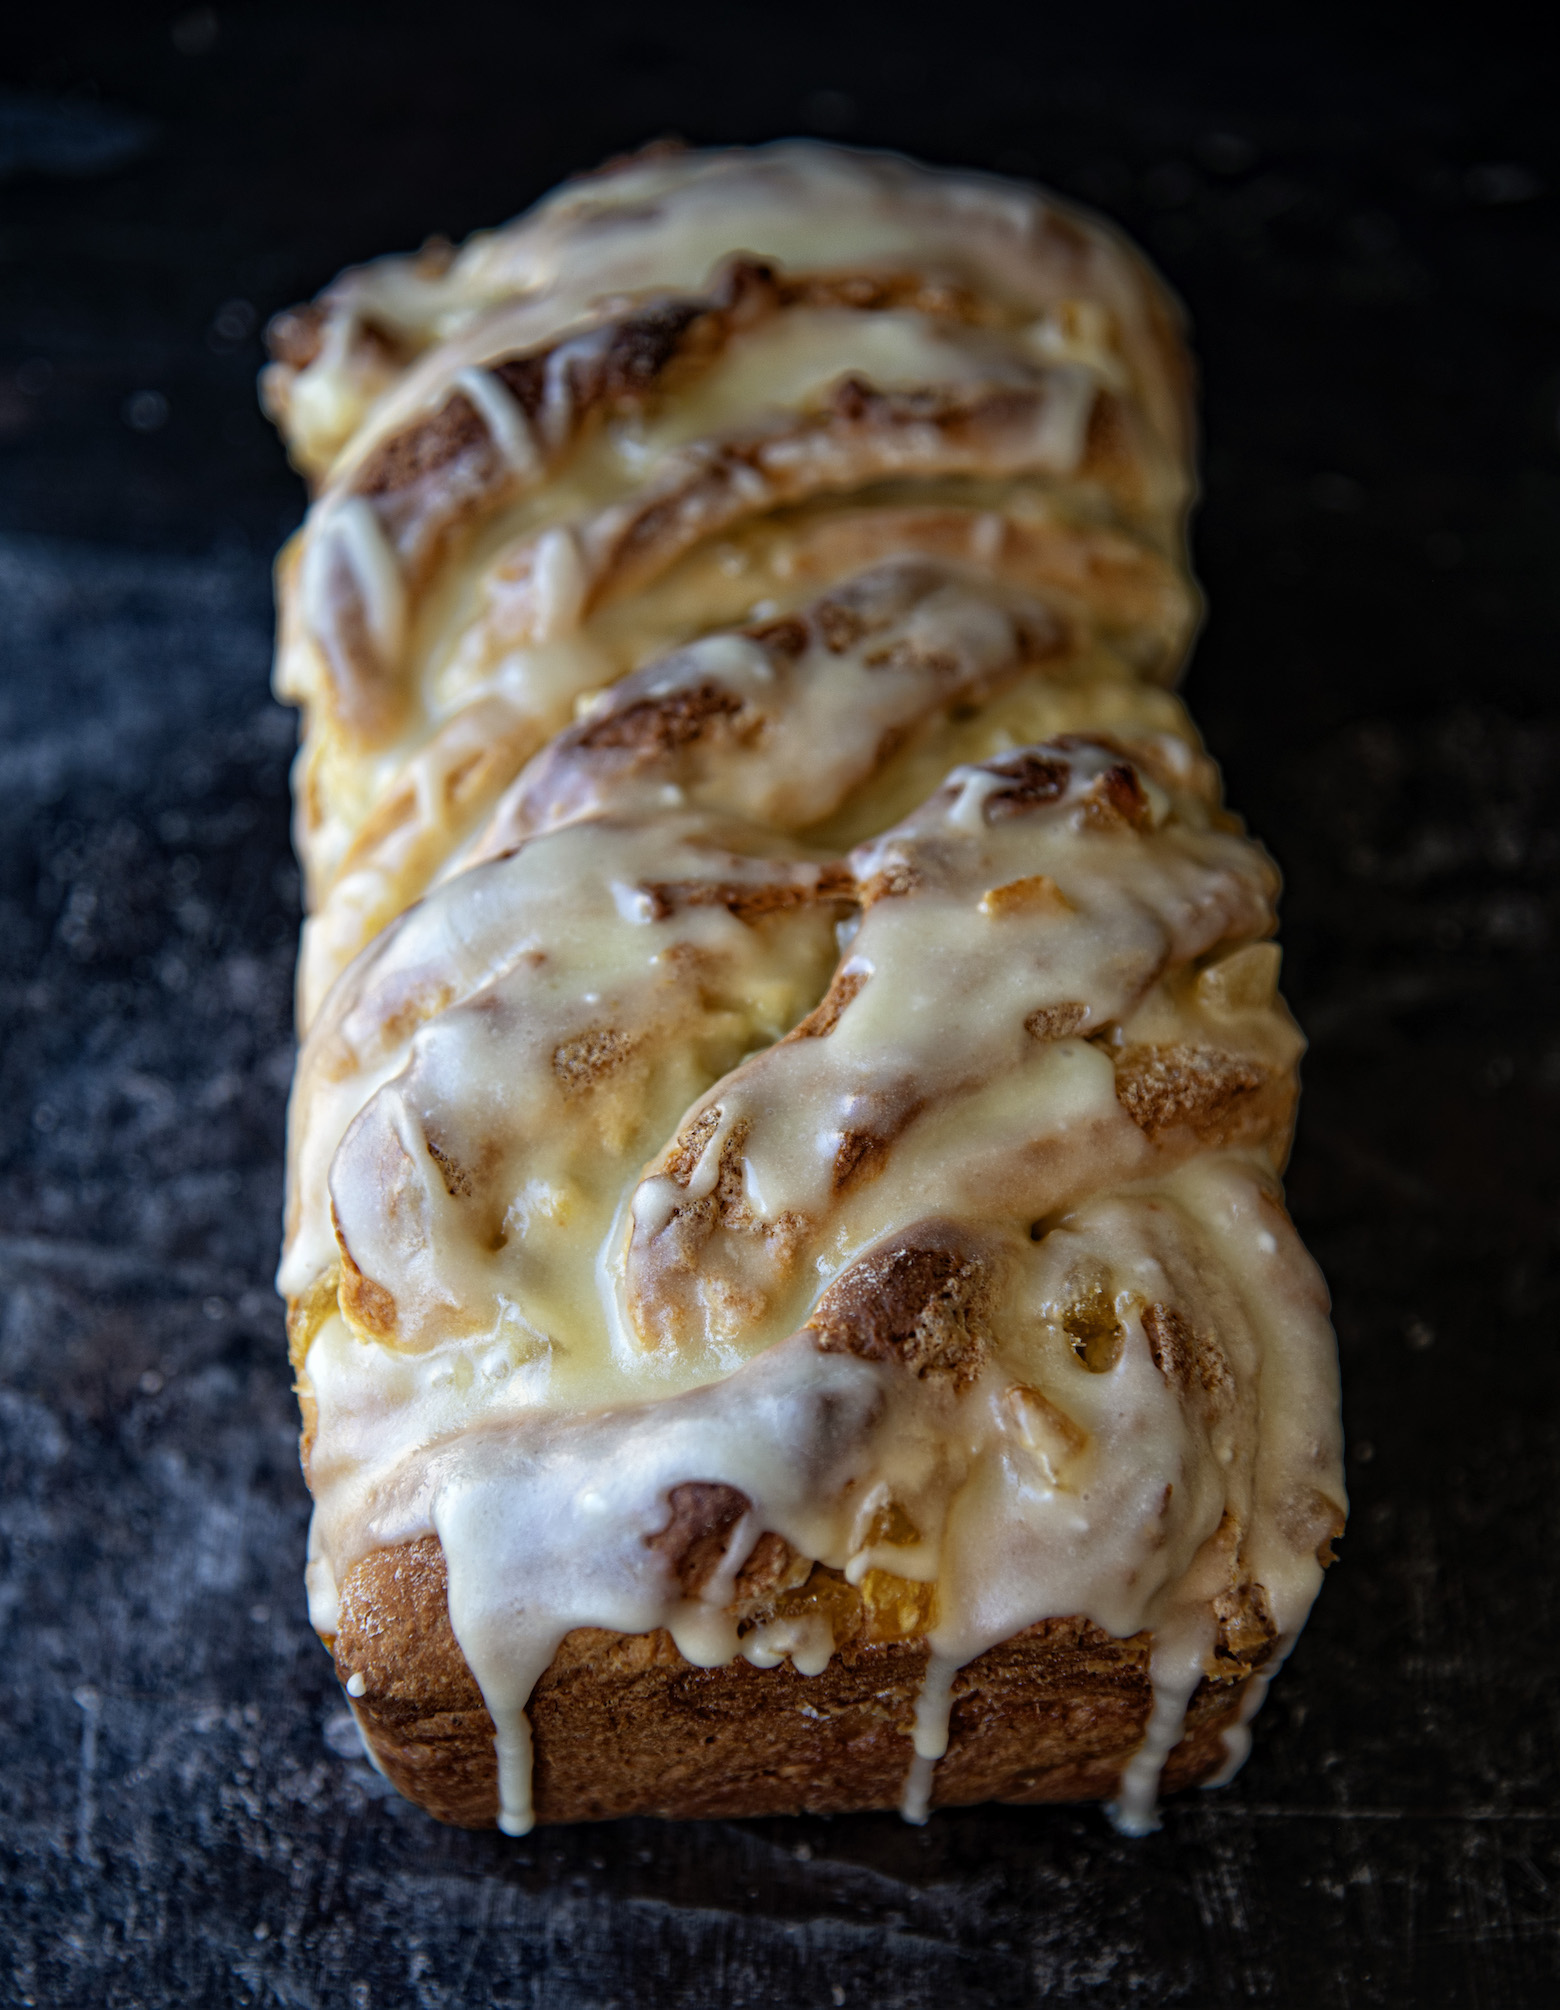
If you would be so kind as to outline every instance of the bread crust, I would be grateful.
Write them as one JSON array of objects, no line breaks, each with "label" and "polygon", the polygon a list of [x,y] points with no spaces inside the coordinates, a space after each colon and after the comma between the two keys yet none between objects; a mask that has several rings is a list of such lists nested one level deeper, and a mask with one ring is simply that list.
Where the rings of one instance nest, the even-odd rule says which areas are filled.
[{"label": "bread crust", "polygon": [[[638,1637],[582,1627],[567,1635],[530,1700],[537,1821],[559,1823],[648,1815],[704,1819],[897,1808],[913,1754],[910,1729],[929,1656],[923,1638],[848,1638],[816,1677],[799,1675],[789,1663],[763,1670],[740,1658],[715,1669],[690,1665],[664,1628]],[[1045,1620],[979,1656],[955,1677],[948,1751],[935,1770],[931,1806],[1102,1800],[1115,1794],[1122,1769],[1142,1743],[1152,1703],[1149,1633],[1117,1640],[1084,1618]],[[340,1629],[330,1644],[343,1682],[362,1683],[352,1707],[373,1761],[396,1788],[442,1822],[475,1829],[497,1824],[498,1780],[493,1723],[449,1624],[445,1562],[436,1536],[363,1557],[342,1585]],[[1212,1778],[1228,1760],[1222,1732],[1237,1721],[1253,1674],[1271,1650],[1272,1628],[1248,1586],[1227,1604],[1214,1670],[1198,1686],[1163,1776],[1163,1791],[1193,1786]]]}]

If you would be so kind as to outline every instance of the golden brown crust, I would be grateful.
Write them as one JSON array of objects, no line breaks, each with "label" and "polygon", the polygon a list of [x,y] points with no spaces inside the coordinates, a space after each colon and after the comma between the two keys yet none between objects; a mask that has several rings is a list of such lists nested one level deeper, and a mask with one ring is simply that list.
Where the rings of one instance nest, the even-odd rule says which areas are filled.
[{"label": "golden brown crust", "polygon": [[1287,1130],[1295,1094],[1292,1080],[1244,1055],[1183,1043],[1125,1046],[1116,1057],[1117,1097],[1137,1126],[1156,1142],[1188,1130],[1204,1145],[1225,1144],[1247,1137]]},{"label": "golden brown crust", "polygon": [[741,921],[755,922],[764,916],[818,903],[852,904],[855,897],[854,882],[847,867],[828,865],[816,869],[802,868],[788,877],[778,875],[757,883],[725,883],[703,880],[641,882],[636,890],[645,897],[654,919],[662,919],[684,907],[721,907]]},{"label": "golden brown crust", "polygon": [[722,1563],[733,1531],[750,1508],[750,1501],[737,1489],[725,1483],[694,1481],[673,1486],[668,1497],[670,1515],[667,1525],[647,1538],[647,1546],[662,1556],[686,1598],[697,1596]]},{"label": "golden brown crust", "polygon": [[[913,1754],[909,1732],[928,1655],[923,1639],[879,1639],[863,1624],[816,1677],[800,1676],[787,1664],[763,1671],[742,1660],[710,1670],[686,1663],[665,1631],[632,1637],[584,1627],[568,1634],[531,1698],[537,1819],[562,1822],[652,1814],[676,1819],[896,1808]],[[1141,1741],[1150,1711],[1149,1635],[1117,1640],[1078,1616],[1044,1621],[977,1658],[955,1678],[949,1747],[935,1774],[933,1805],[1099,1799],[1115,1793],[1122,1768]],[[443,1554],[435,1537],[366,1556],[346,1578],[334,1651],[339,1674],[363,1679],[356,1715],[376,1762],[397,1788],[443,1822],[492,1827],[498,1811],[493,1725],[449,1625]],[[1260,1588],[1245,1587],[1224,1597],[1214,1670],[1199,1686],[1162,1782],[1169,1791],[1207,1780],[1225,1761],[1221,1730],[1235,1721],[1247,1682],[1272,1645]],[[702,1529],[712,1504],[690,1497],[672,1519]],[[824,1573],[827,1590],[860,1601],[833,1573]]]},{"label": "golden brown crust", "polygon": [[806,1039],[827,1037],[834,1031],[845,1011],[868,981],[866,972],[854,969],[837,970],[824,997],[815,1008],[784,1036],[784,1040],[792,1042]]},{"label": "golden brown crust", "polygon": [[918,1377],[946,1376],[958,1390],[972,1383],[987,1353],[984,1304],[987,1293],[986,1263],[971,1233],[954,1222],[925,1221],[897,1235],[850,1266],[823,1295],[809,1323],[817,1333],[820,1352],[849,1353],[868,1360],[901,1362]]},{"label": "golden brown crust", "polygon": [[281,311],[267,324],[264,337],[268,353],[273,361],[295,371],[302,371],[315,361],[322,346],[327,316],[326,308],[319,302],[298,305]]},{"label": "golden brown crust", "polygon": [[1153,1361],[1167,1382],[1180,1394],[1199,1392],[1210,1405],[1217,1406],[1230,1400],[1235,1385],[1225,1356],[1215,1337],[1196,1333],[1183,1315],[1172,1307],[1152,1302],[1143,1311],[1143,1325]]}]

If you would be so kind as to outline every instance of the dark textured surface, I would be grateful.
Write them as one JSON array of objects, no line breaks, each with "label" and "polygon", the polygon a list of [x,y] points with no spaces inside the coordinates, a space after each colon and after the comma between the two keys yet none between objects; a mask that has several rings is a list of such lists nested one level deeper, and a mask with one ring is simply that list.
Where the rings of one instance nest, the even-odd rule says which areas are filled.
[{"label": "dark textured surface", "polygon": [[[1484,9],[1452,31],[1380,10],[1342,37],[1193,8],[959,15],[959,42],[885,14],[797,9],[761,44],[739,13],[335,8],[33,12],[0,51],[0,901],[0,1280],[0,1750],[0,2002],[57,2005],[1021,2005],[1530,2006],[1560,1996],[1557,1611],[1560,854],[1560,226],[1552,78]],[[1337,1296],[1355,1511],[1340,1563],[1231,1789],[1171,1806],[1158,1836],[1125,1844],[1094,1811],[958,1811],[917,1832],[886,1818],[554,1831],[522,1842],[442,1831],[387,1793],[359,1760],[299,1591],[305,1512],[278,1309],[271,1294],[296,897],[285,824],[290,722],[267,702],[268,557],[300,497],[252,404],[256,321],[355,257],[497,219],[570,169],[667,127],[701,140],[761,137],[802,126],[1050,178],[1116,213],[1164,265],[1194,311],[1206,388],[1208,492],[1196,544],[1213,611],[1188,690],[1232,788],[1288,873],[1286,985],[1313,1039],[1291,1197]]]}]

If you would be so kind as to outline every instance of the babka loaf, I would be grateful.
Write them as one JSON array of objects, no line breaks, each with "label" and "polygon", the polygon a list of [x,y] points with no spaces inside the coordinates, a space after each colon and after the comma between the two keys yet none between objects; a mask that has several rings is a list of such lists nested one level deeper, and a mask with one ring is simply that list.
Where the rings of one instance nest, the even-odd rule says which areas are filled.
[{"label": "babka loaf", "polygon": [[394,1784],[444,1820],[504,1827],[632,1813],[706,1815],[1104,1797],[1128,1830],[1151,1824],[1157,1790],[1232,1771],[1263,1688],[1304,1622],[1344,1518],[1335,1356],[1324,1288],[1281,1204],[1301,1040],[1276,991],[1275,868],[1221,804],[1217,773],[1172,689],[1198,616],[1183,535],[1193,484],[1189,381],[1174,303],[1112,231],[1025,187],[807,143],[703,154],[657,149],[569,185],[505,230],[356,269],[273,326],[263,393],[314,496],[279,565],[278,693],[304,708],[295,829],[307,887],[283,1268],[314,1513],[309,1598],[372,1755]]}]

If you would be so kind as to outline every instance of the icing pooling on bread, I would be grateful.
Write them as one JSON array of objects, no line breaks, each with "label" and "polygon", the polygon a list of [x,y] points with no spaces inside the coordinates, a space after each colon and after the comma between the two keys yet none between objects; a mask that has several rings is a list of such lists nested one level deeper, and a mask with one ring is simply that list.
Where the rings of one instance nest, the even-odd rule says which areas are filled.
[{"label": "icing pooling on bread", "polygon": [[[769,417],[762,402],[736,426],[683,419],[684,441],[616,435],[548,488],[505,538],[500,522],[468,552],[471,583],[453,602],[448,587],[422,604],[412,598],[397,552],[369,501],[355,492],[327,494],[301,536],[300,589],[279,667],[285,690],[310,707],[314,790],[324,819],[343,819],[346,841],[377,793],[376,776],[419,746],[442,722],[431,707],[430,677],[455,685],[472,704],[518,651],[563,650],[601,613],[659,578],[690,550],[764,512],[879,482],[1075,472],[1084,453],[1111,480],[1111,451],[1094,451],[1092,378],[1080,366],[1028,367],[1020,381],[934,379],[900,391],[841,368],[824,378],[819,407]],[[329,875],[335,839],[303,828],[312,876]],[[946,372],[949,359],[940,350],[914,361]]]},{"label": "icing pooling on bread", "polygon": [[[745,862],[684,848],[689,814],[626,828],[588,818],[454,879],[364,971],[371,1000],[343,1011],[362,1065],[378,1074],[416,996],[447,1001],[410,1040],[411,1060],[365,1104],[331,1163],[336,1238],[348,1285],[306,1362],[319,1424],[310,1470],[334,1557],[435,1527],[450,1554],[452,1619],[500,1726],[509,1821],[523,1824],[520,1703],[571,1625],[669,1626],[690,1659],[725,1659],[738,1645],[728,1583],[759,1535],[773,1534],[825,1565],[936,1583],[927,1636],[948,1670],[1060,1606],[1127,1634],[1151,1624],[1198,1663],[1215,1596],[1230,1592],[1257,1541],[1251,1471],[1263,1448],[1250,1426],[1265,1364],[1197,1216],[1157,1168],[1195,1148],[1195,1134],[1152,1139],[1119,1094],[1110,1050],[1079,1037],[1096,1024],[1155,1024],[1151,990],[1177,995],[1176,1023],[1281,1070],[1293,1040],[1260,984],[1176,984],[1177,968],[1268,924],[1272,873],[1252,848],[1145,778],[1111,746],[1084,742],[1022,750],[954,775],[923,811],[839,867]],[[615,1235],[648,1097],[606,1127],[571,1095],[645,1041],[662,1062],[712,1036],[687,996],[655,1018],[662,968],[705,958],[704,994],[724,943],[656,932],[693,916],[758,955],[740,932],[802,917],[813,925],[815,987],[834,956],[813,911],[849,889],[867,909],[820,1007],[690,1109],[661,1166],[631,1200],[635,1239],[670,1184],[674,1211],[711,1202],[700,1224],[809,1276],[794,1338],[777,1341],[765,1294],[702,1247],[677,1267],[699,1283],[704,1329],[662,1334],[652,1378],[665,1390],[712,1390],[689,1412],[643,1402],[644,1375],[605,1301],[559,1295],[549,1264],[608,1286]],[[844,1172],[829,1090],[806,1078],[753,1098],[755,1071],[856,1052],[879,1077],[905,1078],[966,1104],[920,1141],[895,1135],[852,1223],[860,1156]],[[732,1487],[744,1501],[716,1587],[689,1600],[645,1545],[678,1484]],[[769,1170],[766,1107],[821,1148],[812,1219],[757,1218],[749,1195]],[[921,1012],[894,977],[940,956],[982,1007],[961,1045],[946,1001]],[[1318,1536],[1270,1556],[1262,1588],[1282,1616],[1303,1609]],[[1103,1292],[1120,1329],[1113,1359],[1084,1362],[1067,1319]],[[892,1500],[917,1535],[890,1555],[871,1542],[873,1510]],[[874,982],[898,1000],[912,1032],[855,1022]],[[560,1037],[583,996],[611,1006],[612,1029]],[[527,1530],[526,1623],[516,1632],[512,1529]],[[1266,1192],[1258,1151],[1227,1166],[1234,1192]],[[817,1379],[816,1354],[867,1361],[869,1374]],[[462,980],[416,939],[457,942],[472,974]],[[757,1364],[801,1361],[783,1404]],[[494,1234],[495,1194],[519,1212],[513,1247]],[[531,912],[488,884],[504,872],[534,892]],[[1302,1345],[1325,1351],[1326,1323],[1302,1305]],[[788,976],[806,967],[794,939],[767,946]],[[1222,1528],[1226,1538],[1188,1598],[1192,1562]],[[1127,1182],[1137,1193],[1080,1210],[1068,1202]],[[894,1313],[891,1295],[907,1275],[924,1300]],[[1071,1574],[1059,1573],[1053,1522],[1066,1527]],[[819,1402],[836,1465],[819,1472]],[[314,1070],[341,1075],[322,1030]],[[943,1731],[930,1721],[917,1743],[929,1763]],[[561,961],[555,987],[544,1006],[537,975]],[[1003,1073],[1001,1047],[1041,1064]],[[590,1474],[615,1469],[605,1509]],[[660,1121],[688,1099],[675,1076]],[[408,1209],[405,1175],[415,1162],[420,1206]],[[917,1220],[930,1186],[945,1215]],[[686,1414],[704,1419],[691,1441],[673,1427]],[[1326,1444],[1304,1451],[1326,1478]],[[1070,958],[1054,931],[1078,926]],[[474,1123],[502,1141],[485,1155]]]},{"label": "icing pooling on bread", "polygon": [[[548,1317],[531,1301],[551,1302],[549,1243],[561,1239],[587,1269],[616,1202],[609,1182],[626,1180],[692,1096],[754,1045],[777,1037],[807,1007],[832,966],[839,899],[825,868],[780,856],[773,837],[688,813],[647,822],[583,822],[456,879],[389,931],[336,995],[301,1059],[292,1135],[294,1200],[281,1282],[291,1299],[303,1298],[331,1266],[342,1266],[347,1298],[363,1330],[396,1347],[424,1346],[445,1332],[504,1327],[534,1336],[579,1307]],[[731,849],[744,839],[771,852],[755,858]]]},{"label": "icing pooling on bread", "polygon": [[[883,1634],[929,1644],[905,1806],[918,1819],[934,1796],[954,1670],[1037,1621],[1073,1614],[1122,1637],[1153,1632],[1156,1714],[1121,1789],[1124,1824],[1142,1824],[1188,1696],[1240,1611],[1247,1671],[1284,1652],[1305,1617],[1342,1504],[1326,1300],[1278,1200],[1299,1040],[1275,993],[1274,871],[1218,807],[1217,780],[1177,702],[1145,680],[1172,673],[1196,601],[1177,565],[1186,483],[1179,361],[1155,287],[1119,245],[1020,191],[809,148],[636,166],[451,259],[348,276],[277,396],[341,434],[301,548],[283,565],[282,687],[308,703],[299,828],[317,910],[306,939],[285,1262],[314,1496],[311,1609],[332,1635],[334,1588],[377,1547],[438,1538],[455,1634],[496,1722],[504,1826],[528,1824],[526,1697],[572,1627],[670,1631],[690,1661],[826,1664],[849,1587]],[[371,325],[383,397],[345,430]]]},{"label": "icing pooling on bread", "polygon": [[1044,605],[980,590],[947,568],[902,559],[856,575],[820,600],[732,635],[708,637],[602,691],[579,724],[557,738],[507,794],[468,857],[471,863],[513,847],[538,830],[628,802],[690,802],[746,815],[775,829],[800,830],[823,821],[870,778],[918,725],[957,704],[977,702],[1024,667],[1059,656],[1066,648],[1065,629]]},{"label": "icing pooling on bread", "polygon": [[[1022,740],[1043,729],[1109,724],[1108,708],[1130,673],[1116,651],[1127,641],[1157,663],[1185,617],[1185,602],[1162,560],[1117,534],[1030,517],[1017,521],[970,509],[830,511],[774,530],[764,518],[739,542],[724,542],[670,575],[665,593],[632,602],[633,621],[511,656],[497,680],[464,687],[431,737],[406,760],[339,860],[305,927],[300,973],[300,1018],[309,1026],[330,984],[367,940],[453,863],[502,788],[551,735],[568,726],[572,707],[588,686],[606,684],[645,645],[686,628],[689,607],[739,623],[755,605],[767,610],[753,627],[808,615],[819,578],[838,577],[844,589],[887,553],[903,562],[920,550],[975,588],[994,571],[1013,583],[995,599],[1020,626],[1027,656],[1046,659],[1048,680],[1016,695],[1029,705],[1023,720],[993,720],[993,732]],[[1161,719],[1191,736],[1179,710],[1164,700]],[[1130,707],[1136,717],[1153,709],[1150,695],[1134,690]],[[1046,631],[1065,640],[1059,654],[1048,653]],[[879,701],[893,680],[873,678],[874,695]],[[1033,700],[1043,696],[1050,710],[1034,716]],[[981,618],[989,626],[1003,617],[995,610]]]},{"label": "icing pooling on bread", "polygon": [[626,1281],[630,1320],[646,1344],[730,1344],[738,1334],[770,1337],[796,1308],[796,1297],[878,1224],[903,1216],[933,1186],[952,1213],[1003,1214],[1022,1229],[1078,1192],[1149,1172],[1153,1153],[1117,1094],[1112,1058],[1086,1037],[1133,1017],[1149,989],[1227,938],[1261,934],[1270,923],[1271,871],[1251,846],[1223,831],[1199,830],[1195,797],[1173,805],[1111,747],[1088,742],[1022,750],[955,773],[923,810],[851,857],[865,915],[840,967],[851,992],[825,1035],[773,1045],[708,1094],[634,1196]]},{"label": "icing pooling on bread", "polygon": [[[1317,1550],[1337,1524],[1316,1512],[1337,1456],[1327,1430],[1286,1440],[1299,1418],[1324,1419],[1332,1369],[1323,1294],[1262,1173],[1244,1161],[1193,1162],[1165,1180],[1079,1209],[1041,1242],[967,1231],[983,1275],[974,1323],[984,1349],[968,1378],[901,1335],[855,1352],[850,1320],[820,1312],[830,1345],[809,1327],[719,1381],[624,1407],[559,1411],[479,1365],[463,1392],[451,1364],[378,1355],[366,1374],[359,1343],[333,1320],[309,1356],[322,1422],[312,1473],[326,1539],[343,1573],[355,1550],[437,1528],[450,1562],[451,1618],[507,1746],[506,1813],[524,1826],[523,1701],[573,1625],[637,1632],[667,1625],[687,1658],[708,1665],[743,1650],[763,1662],[765,1630],[743,1636],[729,1604],[735,1574],[766,1531],[869,1586],[873,1572],[932,1589],[917,1609],[937,1655],[954,1667],[1043,1616],[1076,1612],[1125,1637],[1147,1626],[1208,1651],[1221,1604],[1259,1581],[1277,1645],[1298,1629],[1321,1575]],[[690,1475],[742,1497],[719,1570],[690,1598],[653,1540]],[[1085,1362],[1072,1328],[1102,1279],[1118,1334],[1107,1358]],[[1171,1325],[1191,1336],[1192,1373],[1159,1340]],[[894,1237],[898,1246],[947,1245],[945,1223]],[[1220,1243],[1236,1237],[1256,1260],[1231,1264]],[[1254,1212],[1273,1250],[1239,1232]]]},{"label": "icing pooling on bread", "polygon": [[[440,629],[437,595],[428,610],[431,634],[386,633],[361,618],[370,598],[331,526],[346,510],[372,526],[398,590],[417,612],[450,555],[499,559],[488,586],[487,632],[466,645],[489,651],[560,632],[560,624],[672,557],[689,539],[750,512],[754,501],[771,506],[870,481],[982,472],[1072,475],[1086,457],[1097,478],[1140,511],[1179,503],[1170,469],[1145,460],[1126,408],[1095,416],[1099,379],[1085,364],[1041,359],[1025,341],[951,327],[926,314],[801,310],[745,335],[663,412],[640,410],[586,433],[550,481],[526,480],[505,423],[529,424],[495,372],[457,372],[448,401],[417,429],[440,437],[389,455],[390,441],[363,468],[332,484],[302,542],[310,557],[301,633],[283,661],[298,690],[327,704],[347,740],[369,751],[418,713],[420,669]],[[558,548],[545,534],[562,519],[581,555],[580,605],[557,606],[533,588],[538,557]]]},{"label": "icing pooling on bread", "polygon": [[[789,497],[895,474],[997,471],[1026,461],[1064,475],[1086,445],[1106,484],[1088,505],[1095,522],[1112,516],[1111,483],[1126,477],[1133,540],[1172,550],[1186,496],[1182,370],[1161,299],[1118,244],[1042,199],[975,178],[925,176],[892,161],[802,146],[685,160],[677,170],[635,168],[449,260],[387,261],[345,279],[310,317],[324,329],[312,361],[280,372],[318,397],[354,356],[423,355],[397,391],[360,426],[285,562],[279,689],[309,712],[296,827],[312,900],[318,901],[407,765],[448,723],[451,670],[463,703],[482,704],[517,650],[551,651],[537,680],[563,700],[563,718],[523,701],[534,728],[514,764],[564,722],[572,697],[627,665],[569,643],[586,601],[675,558],[685,540]],[[638,662],[684,634],[622,640]],[[634,499],[655,470],[658,491],[650,514]],[[368,348],[342,335],[351,326],[380,331]],[[1016,498],[992,497],[998,520]]]},{"label": "icing pooling on bread", "polygon": [[930,174],[898,159],[792,142],[760,149],[640,160],[568,185],[513,225],[473,237],[456,255],[434,246],[411,258],[386,258],[343,275],[302,322],[266,386],[270,402],[302,463],[312,469],[328,466],[343,445],[394,428],[404,411],[420,409],[446,365],[547,346],[601,301],[658,288],[692,294],[734,249],[786,266],[816,271],[934,274],[1008,310],[1054,325],[1059,347],[1099,352],[1063,310],[1081,300],[1111,315],[1132,374],[1147,386],[1153,421],[1175,454],[1187,449],[1184,376],[1171,315],[1122,239],[1040,192],[974,175]]},{"label": "icing pooling on bread", "polygon": [[[910,316],[878,317],[866,325],[877,340],[862,343],[854,317],[824,314],[785,328],[790,354],[755,336],[701,392],[674,405],[675,423],[617,425],[570,469],[568,481],[582,504],[562,546],[557,531],[536,530],[500,561],[489,586],[488,649],[553,639],[608,595],[618,595],[701,536],[750,513],[756,501],[773,505],[882,478],[1025,470],[1072,475],[1089,446],[1095,391],[1092,375],[1078,364],[1043,364],[982,344],[929,339]],[[463,372],[439,417],[451,449],[431,466],[370,465],[326,499],[371,527],[399,595],[412,598],[433,575],[448,541],[483,529],[483,519],[524,490],[524,475],[504,429],[529,424],[495,372]],[[321,555],[329,512],[306,541],[319,573],[304,601],[307,624],[329,667],[328,695],[346,731],[369,747],[387,736],[416,698],[401,661],[406,625],[389,630],[365,617],[375,600],[346,546]],[[551,574],[560,549],[573,549],[579,576],[561,604]],[[1094,452],[1101,479],[1140,487],[1118,455]]]}]

